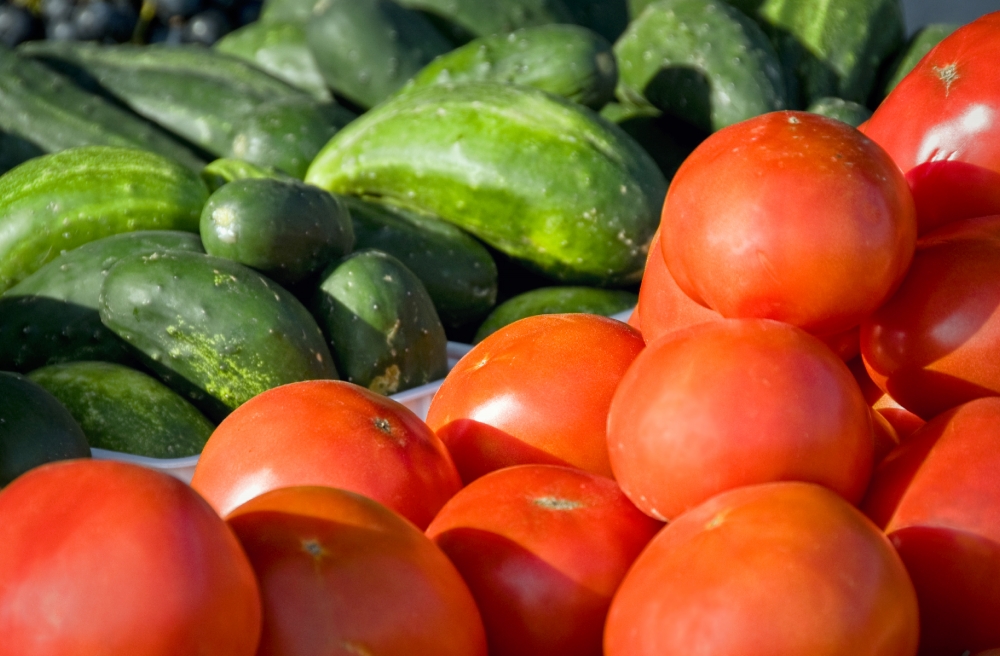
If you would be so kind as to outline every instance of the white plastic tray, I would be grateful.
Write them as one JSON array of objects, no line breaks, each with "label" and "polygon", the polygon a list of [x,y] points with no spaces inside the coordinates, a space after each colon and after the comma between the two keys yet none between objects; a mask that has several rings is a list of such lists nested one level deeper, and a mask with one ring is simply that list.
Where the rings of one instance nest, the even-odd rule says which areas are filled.
[{"label": "white plastic tray", "polygon": [[[171,459],[152,458],[93,448],[92,453],[94,459],[114,460],[133,463],[162,471],[188,483],[191,481],[199,456]],[[394,395],[390,397],[407,407],[422,419],[426,417],[432,398],[442,383],[442,379]],[[471,349],[471,345],[448,341],[447,349],[449,371]]]}]

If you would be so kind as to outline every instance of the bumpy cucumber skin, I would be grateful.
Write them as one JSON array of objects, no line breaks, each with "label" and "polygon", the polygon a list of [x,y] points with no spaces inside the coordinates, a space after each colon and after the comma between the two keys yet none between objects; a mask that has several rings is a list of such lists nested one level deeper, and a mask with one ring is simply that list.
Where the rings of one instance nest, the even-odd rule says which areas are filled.
[{"label": "bumpy cucumber skin", "polygon": [[[22,57],[0,46],[0,129],[17,136],[28,143],[19,146],[34,146],[38,154],[56,152],[75,147],[97,145],[145,149],[173,159],[196,171],[205,163],[193,151],[153,125],[101,98],[78,87],[70,80],[38,62]],[[5,138],[4,149],[9,146]]]},{"label": "bumpy cucumber skin", "polygon": [[714,131],[767,112],[787,108],[787,96],[779,59],[764,33],[753,21],[721,0],[661,0],[650,5],[631,24],[613,48],[619,64],[618,99],[625,104],[655,107],[669,114],[680,117],[705,130]]},{"label": "bumpy cucumber skin", "polygon": [[444,377],[447,373],[447,338],[432,302],[421,281],[398,260],[387,254],[376,250],[361,250],[331,266],[324,274],[315,303],[315,314],[329,340],[338,369],[346,380],[385,395],[397,393]]},{"label": "bumpy cucumber skin", "polygon": [[234,181],[220,188],[209,197],[201,215],[201,237],[208,254],[233,260],[254,268],[283,285],[294,285],[334,260],[350,253],[354,245],[354,237],[349,210],[341,200],[324,190],[296,181],[286,181],[264,178],[248,178]]},{"label": "bumpy cucumber skin", "polygon": [[108,271],[122,257],[172,250],[203,252],[199,236],[190,233],[171,231],[141,231],[116,235],[88,243],[63,255],[48,263],[0,296],[0,368],[24,372],[49,364],[82,360],[98,360],[114,362],[127,362],[133,359],[126,344],[101,323],[98,311],[99,290]]},{"label": "bumpy cucumber skin", "polygon": [[596,109],[600,108],[613,98],[617,79],[617,67],[610,42],[594,32],[576,25],[548,25],[521,29],[511,34],[482,37],[437,58],[418,73],[403,87],[403,92],[436,84],[454,84],[478,81],[492,81],[534,87]]},{"label": "bumpy cucumber skin", "polygon": [[497,306],[480,326],[475,335],[474,343],[478,343],[496,331],[523,318],[544,314],[585,313],[610,316],[634,307],[638,301],[638,296],[632,292],[581,287],[552,287],[533,290],[514,297]]},{"label": "bumpy cucumber skin", "polygon": [[645,255],[656,227],[667,186],[655,163],[630,137],[586,108],[534,89],[494,83],[470,83],[465,85],[428,87],[389,101],[356,120],[327,144],[310,167],[305,181],[338,193],[365,197],[445,219],[541,272],[567,282],[603,285],[637,282],[641,278]]},{"label": "bumpy cucumber skin", "polygon": [[524,27],[556,23],[574,23],[574,16],[561,0],[495,0],[488,2],[481,0],[397,0],[398,4],[411,9],[419,10],[434,18],[437,24],[456,42],[464,42],[477,37],[511,32]]},{"label": "bumpy cucumber skin", "polygon": [[389,0],[325,0],[305,25],[307,42],[326,81],[335,91],[362,107],[372,107],[388,97],[434,58],[450,50],[453,46],[420,14],[406,9]]},{"label": "bumpy cucumber skin", "polygon": [[306,93],[268,74],[240,59],[202,48],[103,46],[87,43],[47,42],[37,41],[23,51],[54,66],[78,71],[73,78],[91,78],[102,90],[125,104],[135,112],[218,157],[233,157],[264,166],[272,166],[300,178],[316,152],[337,130],[333,114],[323,109]]},{"label": "bumpy cucumber skin", "polygon": [[872,112],[866,107],[857,103],[839,98],[830,97],[818,99],[809,106],[806,111],[830,118],[836,119],[855,127],[872,117]]},{"label": "bumpy cucumber skin", "polygon": [[250,179],[261,179],[294,180],[291,177],[269,168],[256,165],[246,161],[232,158],[219,158],[206,165],[201,172],[201,178],[206,184],[210,192],[214,192],[224,185],[235,180]]},{"label": "bumpy cucumber skin", "polygon": [[201,209],[208,197],[207,188],[197,174],[177,163],[150,152],[101,146],[87,146],[32,159],[0,177],[0,292],[4,291],[62,253],[92,241],[115,234],[140,230],[178,230],[197,232]]},{"label": "bumpy cucumber skin", "polygon": [[0,371],[0,487],[5,486],[18,476],[33,468],[52,461],[77,458],[90,458],[91,452],[83,431],[67,409],[52,395],[39,385],[18,374]]},{"label": "bumpy cucumber skin", "polygon": [[886,79],[880,90],[880,95],[875,99],[879,101],[890,93],[927,53],[959,27],[957,24],[933,23],[921,28],[909,41],[901,53],[891,62]]},{"label": "bumpy cucumber skin", "polygon": [[71,413],[82,429],[91,447],[153,458],[177,458],[198,455],[214,429],[214,425],[187,401],[152,377],[125,366],[103,362],[76,362],[49,366],[31,372],[28,377],[56,397]]},{"label": "bumpy cucumber skin", "polygon": [[332,97],[307,43],[304,27],[299,23],[284,21],[255,21],[226,35],[213,46],[216,51],[246,60],[274,76],[306,92],[319,101],[330,102]]},{"label": "bumpy cucumber skin", "polygon": [[572,15],[574,22],[596,32],[612,43],[617,40],[626,28],[630,20],[628,0],[562,0],[566,7]]},{"label": "bumpy cucumber skin", "polygon": [[145,356],[144,360],[168,386],[181,393],[213,421],[221,421],[228,413],[257,394],[283,384],[314,379],[334,379],[338,376],[326,342],[312,315],[290,293],[252,269],[228,260],[194,253],[175,252],[125,258],[113,267],[106,277],[100,297],[101,322]]},{"label": "bumpy cucumber skin", "polygon": [[498,288],[497,266],[490,254],[478,241],[454,226],[439,219],[396,208],[382,206],[346,195],[343,199],[349,208],[358,249],[376,249],[395,257],[419,278],[428,292],[443,323],[455,327],[465,325],[482,317],[495,305]]}]

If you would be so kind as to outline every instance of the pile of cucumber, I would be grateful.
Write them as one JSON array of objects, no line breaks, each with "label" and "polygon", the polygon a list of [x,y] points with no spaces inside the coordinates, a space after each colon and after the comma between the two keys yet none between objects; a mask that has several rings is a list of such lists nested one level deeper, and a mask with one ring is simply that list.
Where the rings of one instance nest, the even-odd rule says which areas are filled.
[{"label": "pile of cucumber", "polygon": [[91,446],[157,457],[196,455],[216,422],[246,400],[271,387],[299,380],[340,377],[389,395],[442,377],[446,371],[445,340],[472,341],[529,314],[574,311],[614,314],[631,308],[671,175],[708,133],[767,111],[805,107],[858,125],[907,68],[949,31],[936,25],[905,44],[900,0],[267,0],[260,19],[207,48],[36,41],[0,51],[0,284],[0,371],[0,397],[31,384],[58,397],[79,422]]}]

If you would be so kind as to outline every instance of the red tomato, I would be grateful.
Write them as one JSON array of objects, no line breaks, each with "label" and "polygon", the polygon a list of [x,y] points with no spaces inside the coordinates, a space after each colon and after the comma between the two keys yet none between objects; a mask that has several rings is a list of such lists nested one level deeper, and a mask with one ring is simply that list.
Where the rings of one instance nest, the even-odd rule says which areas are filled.
[{"label": "red tomato", "polygon": [[191,488],[165,474],[121,462],[80,460],[45,465],[22,475],[0,493],[0,649],[1,656],[93,656],[97,655],[166,656],[209,654],[216,656],[254,656],[261,628],[260,598],[252,570],[236,538],[214,511]]},{"label": "red tomato", "polygon": [[720,495],[676,519],[656,536],[632,567],[611,604],[605,632],[605,656],[668,656],[694,654],[724,654],[728,656],[914,656],[918,639],[917,602],[905,569],[886,538],[859,512],[823,487],[802,483],[777,483],[736,489]]},{"label": "red tomato", "polygon": [[888,454],[900,444],[900,437],[889,420],[877,411],[873,409],[871,411],[874,441],[874,456],[873,461],[876,465],[882,461]]},{"label": "red tomato", "polygon": [[508,325],[485,339],[466,355],[448,375],[429,407],[427,422],[448,447],[465,483],[491,471],[516,464],[552,464],[573,466],[601,475],[611,476],[606,439],[607,414],[613,393],[623,374],[644,346],[641,334],[623,322],[587,314],[537,315]]},{"label": "red tomato", "polygon": [[477,607],[465,583],[447,557],[417,528],[377,502],[351,492],[323,487],[293,487],[270,491],[251,500],[234,510],[226,519],[241,542],[260,581],[264,618],[259,656],[319,656],[334,653],[391,656],[486,656],[485,634]]},{"label": "red tomato", "polygon": [[264,492],[283,487],[313,485],[342,488],[368,496],[402,515],[423,529],[448,499],[461,488],[461,482],[444,445],[416,415],[399,403],[358,386],[340,381],[317,380],[291,384],[268,390],[240,406],[219,425],[205,445],[191,483],[222,515]]},{"label": "red tomato", "polygon": [[878,413],[889,421],[895,430],[900,440],[903,441],[907,439],[926,423],[923,419],[901,407],[889,395],[884,395],[872,406]]},{"label": "red tomato", "polygon": [[922,238],[909,273],[893,297],[862,324],[861,343],[864,362],[873,380],[903,407],[926,419],[972,399],[1000,393],[1000,315],[996,310],[1000,303],[1000,215],[952,223]]},{"label": "red tomato", "polygon": [[527,465],[495,471],[470,484],[445,505],[426,532],[454,563],[469,586],[483,616],[491,656],[600,656],[603,622],[611,598],[632,562],[662,525],[639,512],[610,479],[570,468],[540,465]]},{"label": "red tomato", "polygon": [[967,403],[935,418],[887,458],[877,470],[863,508],[876,521],[886,521],[886,533],[901,556],[916,588],[921,614],[921,654],[932,656],[982,650],[1000,644],[1000,463],[1000,398],[984,398]]},{"label": "red tomato", "polygon": [[1000,16],[998,12],[983,17],[955,31],[924,57],[877,108],[865,129],[865,134],[885,148],[905,174],[916,202],[917,216],[921,234],[949,221],[1000,213],[1000,69],[996,64],[1000,59]]},{"label": "red tomato", "polygon": [[781,480],[799,480],[824,484],[854,503],[862,497],[871,471],[874,447],[870,411],[847,366],[816,338],[787,324],[757,318],[703,324],[670,334],[646,348],[628,371],[615,394],[608,420],[608,444],[615,477],[631,500],[648,515],[668,520],[725,490],[741,486]]},{"label": "red tomato", "polygon": [[680,288],[694,300],[728,317],[769,318],[790,323],[818,335],[831,335],[852,328],[883,303],[903,277],[913,254],[916,232],[913,201],[905,180],[890,157],[872,141],[843,122],[803,112],[776,112],[759,116],[714,133],[687,158],[674,177],[663,209],[661,246],[667,265]]}]

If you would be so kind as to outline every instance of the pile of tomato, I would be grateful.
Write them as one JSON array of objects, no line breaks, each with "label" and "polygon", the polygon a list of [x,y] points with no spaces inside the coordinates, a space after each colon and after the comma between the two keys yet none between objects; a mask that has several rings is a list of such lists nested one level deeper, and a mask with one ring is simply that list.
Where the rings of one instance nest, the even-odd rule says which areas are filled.
[{"label": "pile of tomato", "polygon": [[628,324],[592,315],[551,315],[526,318],[489,336],[462,359],[443,382],[424,421],[397,403],[349,383],[317,380],[275,388],[245,403],[217,427],[199,461],[191,487],[160,473],[113,461],[66,461],[31,470],[0,492],[0,655],[212,655],[659,656],[687,654],[822,656],[950,656],[1000,654],[1000,67],[1000,12],[961,28],[928,55],[858,131],[834,120],[800,112],[775,112],[720,130],[701,145],[676,172],[650,252],[638,306]]}]

